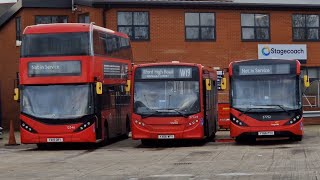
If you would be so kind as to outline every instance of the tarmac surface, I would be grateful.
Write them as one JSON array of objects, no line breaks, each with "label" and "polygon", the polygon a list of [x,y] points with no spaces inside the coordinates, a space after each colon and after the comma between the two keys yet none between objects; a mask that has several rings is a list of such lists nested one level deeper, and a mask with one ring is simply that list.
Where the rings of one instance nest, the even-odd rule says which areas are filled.
[{"label": "tarmac surface", "polygon": [[[4,133],[4,137],[0,144],[0,156],[1,160],[0,169],[0,179],[53,179],[57,180],[62,179],[101,179],[106,180],[113,179],[136,180],[157,180],[168,179],[181,180],[188,179],[192,180],[215,179],[311,179],[316,180],[320,178],[320,125],[310,125],[305,127],[305,136],[301,142],[295,142],[287,140],[274,140],[258,141],[254,143],[246,144],[237,144],[228,137],[228,131],[218,131],[215,142],[193,142],[189,141],[167,142],[161,142],[149,147],[142,146],[140,141],[134,141],[130,139],[116,139],[108,145],[102,147],[85,144],[78,144],[58,146],[52,146],[45,150],[37,149],[36,145],[5,146],[8,140],[8,133]],[[19,134],[16,132],[16,139],[19,144]]]}]

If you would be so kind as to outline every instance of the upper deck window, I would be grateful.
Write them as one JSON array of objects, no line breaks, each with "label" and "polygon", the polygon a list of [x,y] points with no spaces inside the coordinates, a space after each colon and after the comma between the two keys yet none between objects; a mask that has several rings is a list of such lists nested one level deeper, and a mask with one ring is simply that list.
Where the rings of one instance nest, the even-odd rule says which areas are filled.
[{"label": "upper deck window", "polygon": [[45,34],[28,34],[23,37],[21,57],[31,57],[52,56],[60,56],[83,55],[89,55],[89,33],[85,32],[78,32],[76,33],[67,33]]},{"label": "upper deck window", "polygon": [[44,24],[59,23],[67,23],[68,21],[68,17],[66,16],[36,16],[35,19],[35,24]]}]

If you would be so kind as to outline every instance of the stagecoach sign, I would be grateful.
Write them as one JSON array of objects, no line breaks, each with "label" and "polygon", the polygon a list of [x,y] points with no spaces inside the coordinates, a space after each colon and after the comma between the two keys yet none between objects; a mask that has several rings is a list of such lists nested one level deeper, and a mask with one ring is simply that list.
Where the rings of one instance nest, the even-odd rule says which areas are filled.
[{"label": "stagecoach sign", "polygon": [[306,44],[258,44],[258,58],[261,59],[279,59],[298,60],[306,60],[307,58],[307,49]]}]

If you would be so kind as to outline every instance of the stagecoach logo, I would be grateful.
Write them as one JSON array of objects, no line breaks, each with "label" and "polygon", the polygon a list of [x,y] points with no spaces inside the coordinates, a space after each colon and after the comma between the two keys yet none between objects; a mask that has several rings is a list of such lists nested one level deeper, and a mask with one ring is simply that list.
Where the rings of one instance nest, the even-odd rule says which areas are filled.
[{"label": "stagecoach logo", "polygon": [[264,56],[268,56],[270,53],[270,48],[268,46],[264,46],[262,49],[262,53]]},{"label": "stagecoach logo", "polygon": [[270,115],[263,115],[262,118],[265,119],[271,119],[273,117]]},{"label": "stagecoach logo", "polygon": [[279,121],[274,121],[276,122],[271,123],[271,126],[279,126],[279,124],[280,126]]}]

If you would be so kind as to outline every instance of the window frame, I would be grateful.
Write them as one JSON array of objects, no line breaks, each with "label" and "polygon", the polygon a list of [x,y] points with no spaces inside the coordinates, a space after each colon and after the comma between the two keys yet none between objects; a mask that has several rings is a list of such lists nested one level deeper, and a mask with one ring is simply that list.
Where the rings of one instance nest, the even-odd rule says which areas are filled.
[{"label": "window frame", "polygon": [[[132,29],[132,35],[131,37],[128,35],[130,39],[130,41],[150,41],[151,32],[150,31],[150,15],[149,11],[117,11],[117,20],[116,18],[117,24],[117,31],[120,32],[119,29],[119,27],[131,27]],[[148,25],[134,25],[134,13],[137,12],[142,12],[147,13],[148,19]],[[119,13],[131,13],[132,20],[132,24],[130,25],[119,25],[118,23]],[[148,38],[146,39],[136,39],[135,36],[135,32],[134,28],[137,27],[147,27],[148,31]]]},{"label": "window frame", "polygon": [[[216,13],[214,12],[192,12],[188,11],[184,13],[184,25],[185,37],[185,41],[188,42],[215,42],[217,38],[216,35]],[[209,13],[214,15],[214,25],[212,26],[202,26],[201,23],[201,18],[200,14],[203,13]],[[199,24],[198,26],[194,26],[186,25],[186,19],[185,17],[187,13],[197,13],[199,17]],[[187,39],[187,28],[189,28],[190,27],[195,27],[199,28],[199,38],[197,39]],[[201,28],[213,28],[214,38],[212,39],[202,39],[201,36]]]},{"label": "window frame", "polygon": [[[320,14],[306,14],[300,13],[302,14],[296,13],[292,14],[292,16],[291,20],[292,20],[291,26],[292,28],[292,41],[295,42],[319,42],[320,40]],[[307,24],[307,16],[312,16],[310,15],[314,15],[318,16],[319,22],[319,26],[317,27],[308,27]],[[295,27],[293,26],[294,18],[295,15],[301,15],[305,17],[305,26],[303,27]],[[304,29],[305,31],[304,35],[304,39],[295,39],[294,36],[294,30],[296,29]],[[310,29],[317,29],[318,31],[318,39],[309,39],[307,38],[308,34],[308,30]]]},{"label": "window frame", "polygon": [[50,17],[50,21],[52,22],[48,23],[45,24],[52,24],[53,22],[52,21],[52,17],[66,17],[67,22],[66,23],[70,22],[69,21],[69,16],[67,15],[35,15],[35,20],[34,18],[35,24],[36,26],[37,24],[37,17]]},{"label": "window frame", "polygon": [[15,23],[16,37],[16,41],[22,41],[22,27],[21,20],[21,16],[19,16],[15,18]]},{"label": "window frame", "polygon": [[[256,12],[250,13],[246,12],[244,13],[240,13],[240,25],[241,37],[241,41],[244,42],[270,42],[271,40],[271,20],[270,13],[260,13]],[[256,14],[268,15],[269,19],[268,26],[256,26],[256,24],[255,20]],[[242,17],[241,19],[242,14],[253,14],[254,16],[254,26],[242,26]],[[257,39],[257,28],[268,28],[268,39]],[[244,39],[243,36],[243,28],[253,28],[254,30],[254,39]]]},{"label": "window frame", "polygon": [[91,21],[90,20],[90,13],[87,12],[87,13],[78,14],[78,20],[77,18],[79,24],[80,23],[87,23],[85,22],[80,22],[80,17],[83,17],[88,16],[89,18],[89,22],[88,23],[89,25]]}]

